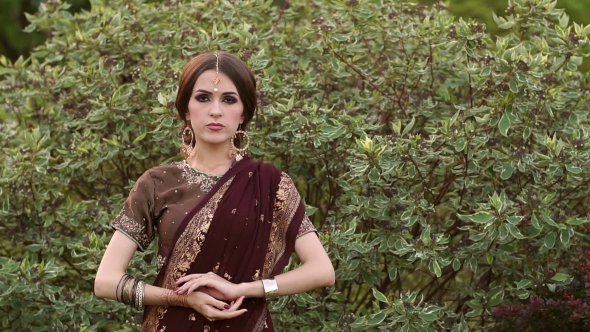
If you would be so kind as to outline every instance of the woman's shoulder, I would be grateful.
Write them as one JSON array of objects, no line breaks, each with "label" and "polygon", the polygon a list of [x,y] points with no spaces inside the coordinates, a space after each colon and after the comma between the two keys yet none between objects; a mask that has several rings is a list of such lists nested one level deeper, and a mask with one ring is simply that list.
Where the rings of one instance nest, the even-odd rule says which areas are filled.
[{"label": "woman's shoulder", "polygon": [[262,173],[274,179],[276,183],[280,183],[279,187],[280,186],[288,186],[293,184],[293,180],[288,173],[282,170],[274,164],[261,162],[260,165],[260,169]]},{"label": "woman's shoulder", "polygon": [[264,174],[271,174],[279,176],[282,176],[283,174],[287,174],[284,172],[275,165],[271,163],[264,162],[260,162],[260,168],[261,172],[264,172]]},{"label": "woman's shoulder", "polygon": [[183,170],[186,166],[184,161],[177,161],[169,163],[163,164],[152,167],[145,171],[144,175],[147,174],[154,180],[162,180],[171,177],[175,177],[182,173]]}]

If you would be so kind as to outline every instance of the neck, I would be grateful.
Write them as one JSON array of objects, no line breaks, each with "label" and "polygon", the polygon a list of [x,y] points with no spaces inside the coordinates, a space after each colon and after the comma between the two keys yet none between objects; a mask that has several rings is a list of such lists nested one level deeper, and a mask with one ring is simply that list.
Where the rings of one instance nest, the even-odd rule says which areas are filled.
[{"label": "neck", "polygon": [[224,174],[231,166],[234,161],[229,158],[229,144],[223,144],[212,145],[200,142],[197,142],[195,153],[186,160],[192,166],[204,172],[219,175]]}]

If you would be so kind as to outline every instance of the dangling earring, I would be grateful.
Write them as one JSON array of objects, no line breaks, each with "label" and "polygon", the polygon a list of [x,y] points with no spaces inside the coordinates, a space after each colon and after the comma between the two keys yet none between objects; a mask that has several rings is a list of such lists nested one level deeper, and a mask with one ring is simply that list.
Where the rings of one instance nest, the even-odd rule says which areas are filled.
[{"label": "dangling earring", "polygon": [[[193,142],[195,141],[194,134],[193,130],[191,128],[189,122],[184,128],[182,132],[181,138],[182,146],[180,150],[181,155],[186,159],[193,156],[194,155],[196,150],[193,146]],[[187,137],[190,136],[190,141],[187,145],[185,142],[186,137]]]},{"label": "dangling earring", "polygon": [[[248,135],[245,131],[241,130],[241,126],[240,126],[233,136],[230,141],[231,146],[229,154],[230,159],[234,159],[238,162],[243,159],[243,157],[250,144],[250,140]],[[246,142],[244,147],[242,148],[238,148],[234,145],[234,141],[238,134],[242,134],[244,138],[247,142]]]}]

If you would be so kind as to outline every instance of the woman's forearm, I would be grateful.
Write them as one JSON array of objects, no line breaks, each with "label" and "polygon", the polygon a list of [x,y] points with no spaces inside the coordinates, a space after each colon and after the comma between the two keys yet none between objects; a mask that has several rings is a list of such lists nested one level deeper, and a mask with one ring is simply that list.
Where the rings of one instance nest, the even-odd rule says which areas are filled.
[{"label": "woman's forearm", "polygon": [[[145,286],[143,304],[146,305],[167,305],[188,307],[186,299],[186,295],[178,295],[171,290],[146,284]],[[98,274],[95,281],[95,296],[102,298],[107,298],[117,300],[116,294],[117,290],[117,286],[121,287],[119,283],[124,274],[118,274],[114,273],[105,278],[99,274]],[[119,288],[119,293],[122,291]]]},{"label": "woman's forearm", "polygon": [[[334,271],[331,264],[328,265],[324,264],[307,262],[295,269],[279,275],[275,277],[278,287],[278,292],[279,296],[291,295],[305,292],[322,287],[329,287],[333,285],[335,281]],[[244,296],[249,297],[265,297],[262,281],[249,282],[240,284]]]}]

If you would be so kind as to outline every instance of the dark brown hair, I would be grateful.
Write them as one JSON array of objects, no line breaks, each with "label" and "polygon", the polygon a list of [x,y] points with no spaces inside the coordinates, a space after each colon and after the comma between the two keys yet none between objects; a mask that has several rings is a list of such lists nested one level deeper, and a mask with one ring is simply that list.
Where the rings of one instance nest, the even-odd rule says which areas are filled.
[{"label": "dark brown hair", "polygon": [[[239,58],[231,54],[224,52],[217,52],[219,59],[219,72],[223,73],[228,76],[236,87],[239,96],[244,106],[243,112],[244,120],[242,124],[242,129],[245,130],[248,124],[254,115],[257,106],[256,83],[254,76],[248,66]],[[192,90],[199,76],[204,72],[208,70],[215,70],[217,61],[215,54],[211,52],[200,54],[190,60],[185,66],[179,80],[179,86],[175,105],[181,121],[185,123],[183,127],[186,127],[186,116],[188,112],[188,104],[192,95]],[[240,137],[233,143],[240,147]],[[187,141],[184,137],[186,144],[190,143],[190,137]]]}]

